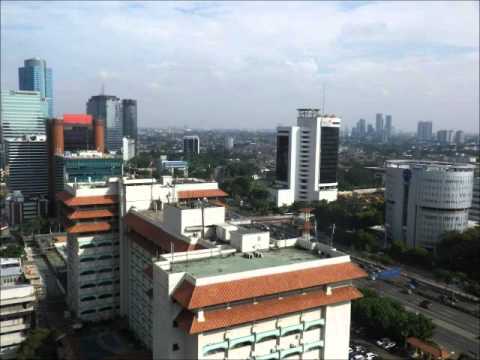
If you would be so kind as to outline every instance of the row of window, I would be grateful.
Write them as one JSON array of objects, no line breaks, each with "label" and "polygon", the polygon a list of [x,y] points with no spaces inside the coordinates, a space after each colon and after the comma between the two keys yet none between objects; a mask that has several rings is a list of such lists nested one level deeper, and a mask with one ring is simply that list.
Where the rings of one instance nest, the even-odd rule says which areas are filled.
[{"label": "row of window", "polygon": [[91,269],[80,272],[80,276],[83,276],[97,274],[111,273],[113,271],[119,271],[119,266],[114,267],[116,268],[105,268],[98,270],[91,270]]},{"label": "row of window", "polygon": [[[106,293],[97,296],[93,295],[91,295],[81,298],[81,302],[85,302],[97,300],[97,299],[100,300],[108,299],[113,297],[113,294],[111,293]],[[119,294],[121,293],[117,292],[114,294],[116,298],[117,297],[121,295]]]}]

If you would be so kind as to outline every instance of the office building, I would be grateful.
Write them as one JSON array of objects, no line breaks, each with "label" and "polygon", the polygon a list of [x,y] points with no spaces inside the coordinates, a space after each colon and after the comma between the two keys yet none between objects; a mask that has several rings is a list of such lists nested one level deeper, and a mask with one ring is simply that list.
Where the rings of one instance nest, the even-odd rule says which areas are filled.
[{"label": "office building", "polygon": [[137,115],[137,101],[130,99],[122,99],[123,133],[123,137],[127,137],[134,140],[135,149],[136,149],[138,141]]},{"label": "office building", "polygon": [[39,200],[42,205],[42,200],[47,198],[48,194],[48,153],[46,135],[31,135],[18,138],[10,138],[6,139],[6,155],[9,174],[7,181],[7,186],[10,191],[20,191],[25,199],[23,207],[24,212],[23,217],[26,220],[39,215],[37,211],[39,206]]},{"label": "office building", "polygon": [[452,130],[440,130],[438,131],[437,132],[437,141],[442,144],[445,145],[453,144],[454,142],[454,131]]},{"label": "office building", "polygon": [[360,119],[357,123],[357,135],[359,138],[363,138],[367,135],[366,126],[366,120],[364,119]]},{"label": "office building", "polygon": [[135,157],[135,140],[132,138],[124,137],[122,141],[123,141],[122,151],[123,157],[123,161],[127,161]]},{"label": "office building", "polygon": [[384,135],[384,118],[382,113],[377,113],[376,116],[375,131],[377,139],[381,140],[382,142]]},{"label": "office building", "polygon": [[305,359],[342,359],[348,357],[350,325],[350,302],[362,296],[352,285],[351,281],[367,275],[350,261],[350,257],[323,244],[313,243],[301,237],[286,241],[280,236],[276,239],[264,226],[252,224],[236,225],[225,222],[225,208],[214,201],[200,201],[191,196],[175,204],[167,204],[161,212],[130,208],[125,217],[126,230],[120,242],[130,247],[127,308],[130,328],[153,353],[153,358],[184,359],[243,359],[279,359],[294,356]]},{"label": "office building", "polygon": [[[0,285],[0,359],[15,359],[18,350],[22,343],[26,340],[29,330],[32,326],[34,314],[34,303],[36,299],[33,286],[28,284],[17,284],[4,285]],[[14,269],[9,267],[4,270],[11,273]],[[2,269],[2,274],[4,271],[3,267],[5,259],[1,259]]]},{"label": "office building", "polygon": [[184,154],[184,158],[186,159],[190,159],[195,156],[199,154],[200,150],[200,142],[199,137],[195,135],[190,135],[192,136],[184,136],[183,138]]},{"label": "office building", "polygon": [[123,125],[122,105],[120,99],[115,96],[105,95],[97,95],[90,98],[87,103],[87,114],[92,115],[95,121],[100,120],[104,125],[104,142],[108,151],[118,152],[122,150]]},{"label": "office building", "polygon": [[4,144],[6,138],[16,138],[31,134],[40,135],[45,135],[45,127],[47,114],[48,110],[47,103],[41,96],[39,92],[27,91],[10,91],[1,91],[1,124],[0,128],[1,134],[1,141]]},{"label": "office building", "polygon": [[51,68],[48,68],[45,60],[37,58],[24,60],[24,66],[19,68],[19,89],[26,91],[35,91],[40,93],[41,98],[45,99],[48,105],[47,113],[48,117],[53,117],[53,85],[52,72]]},{"label": "office building", "polygon": [[385,187],[386,221],[385,225],[387,241],[403,241],[408,247],[415,247],[419,246],[434,251],[443,234],[448,231],[462,231],[466,229],[468,224],[468,214],[472,199],[474,166],[469,164],[459,164],[428,161],[404,160],[392,160],[386,162],[386,182]]},{"label": "office building", "polygon": [[24,198],[21,191],[14,191],[8,194],[5,200],[5,204],[7,220],[9,225],[13,227],[22,224],[24,220]]},{"label": "office building", "polygon": [[22,281],[23,272],[21,266],[21,258],[0,258],[0,286],[11,285],[15,285]]},{"label": "office building", "polygon": [[90,150],[95,150],[94,135],[93,120],[91,115],[83,114],[63,114],[63,128],[64,146],[64,150],[72,152]]},{"label": "office building", "polygon": [[391,139],[393,128],[392,119],[392,115],[386,115],[385,118],[385,122],[384,135],[383,137],[384,141],[387,141]]},{"label": "office building", "polygon": [[432,122],[430,121],[419,121],[417,127],[417,141],[420,142],[428,142],[432,140],[433,139],[432,126]]},{"label": "office building", "polygon": [[480,176],[478,168],[477,167],[476,172],[474,179],[472,198],[472,202],[471,207],[469,213],[469,220],[474,222],[479,225],[480,225]]},{"label": "office building", "polygon": [[455,135],[454,140],[457,145],[461,145],[464,144],[465,140],[465,135],[463,131],[461,130],[457,130],[455,133]]},{"label": "office building", "polygon": [[333,201],[337,199],[337,170],[338,160],[340,119],[333,115],[321,115],[318,109],[298,109],[297,126],[277,127],[276,181],[276,188],[272,189],[277,206],[289,205],[296,201],[309,201],[322,200]]},{"label": "office building", "polygon": [[167,160],[166,157],[164,159],[160,159],[156,161],[156,168],[158,173],[161,174],[167,173],[173,176],[176,172],[180,171],[183,175],[183,177],[187,177],[188,175],[188,162],[186,161],[172,160]]},{"label": "office building", "polygon": [[375,130],[372,124],[368,124],[367,129],[367,136],[371,138],[373,138],[375,135]]}]

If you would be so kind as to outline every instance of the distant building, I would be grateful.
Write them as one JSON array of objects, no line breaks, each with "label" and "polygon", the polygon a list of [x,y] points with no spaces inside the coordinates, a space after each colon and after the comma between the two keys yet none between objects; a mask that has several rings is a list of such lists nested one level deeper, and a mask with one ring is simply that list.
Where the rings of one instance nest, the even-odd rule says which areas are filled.
[{"label": "distant building", "polygon": [[417,141],[420,142],[427,142],[432,140],[432,122],[430,121],[419,121],[417,127]]},{"label": "distant building", "polygon": [[18,138],[10,138],[6,139],[6,145],[7,163],[9,171],[9,175],[7,179],[7,186],[10,191],[20,191],[24,197],[23,214],[25,221],[37,216],[38,202],[43,199],[47,199],[48,195],[48,151],[46,137],[45,135],[31,135]]},{"label": "distant building", "polygon": [[457,145],[461,145],[464,144],[465,140],[465,135],[463,131],[461,130],[457,130],[455,133],[455,138],[454,140]]},{"label": "distant building", "polygon": [[26,91],[36,91],[40,92],[41,97],[46,100],[48,107],[47,113],[48,117],[53,117],[53,85],[52,72],[51,68],[48,68],[45,60],[37,58],[24,60],[24,66],[19,68],[19,89]]},{"label": "distant building", "polygon": [[199,154],[200,152],[200,141],[199,137],[195,135],[190,135],[192,136],[184,136],[183,140],[184,152],[184,157],[185,159],[189,159]]},{"label": "distant building", "polygon": [[277,206],[289,205],[296,201],[308,201],[321,200],[334,201],[337,197],[337,177],[340,119],[332,115],[321,115],[318,109],[298,109],[297,126],[277,127],[276,181],[278,188],[274,189]]},{"label": "distant building", "polygon": [[454,143],[454,131],[452,130],[440,130],[438,131],[437,132],[437,141],[445,145]]},{"label": "distant building", "polygon": [[467,164],[458,164],[428,161],[404,160],[392,160],[386,162],[386,188],[385,192],[386,218],[385,224],[387,241],[401,241],[410,247],[415,247],[419,246],[434,251],[443,234],[448,231],[462,231],[466,229],[468,224],[468,213],[471,206],[472,198],[473,176],[474,166]]},{"label": "distant building", "polygon": [[364,119],[360,119],[357,123],[357,133],[358,137],[363,138],[367,135],[366,124],[366,120]]},{"label": "distant building", "polygon": [[377,113],[376,115],[376,119],[375,128],[377,140],[378,139],[383,141],[384,133],[384,118],[382,113]]},{"label": "distant building", "polygon": [[225,149],[228,150],[232,150],[234,147],[234,138],[231,136],[227,136],[225,139]]},{"label": "distant building", "polygon": [[188,162],[184,161],[174,160],[159,159],[156,164],[157,172],[161,175],[164,171],[168,171],[173,176],[175,171],[181,171],[183,172],[183,176],[188,176]]},{"label": "distant building", "polygon": [[109,95],[97,95],[90,98],[87,103],[87,113],[93,116],[94,119],[103,121],[105,125],[105,143],[108,151],[112,151],[116,152],[122,150],[123,124],[122,105],[120,100],[118,97]]},{"label": "distant building", "polygon": [[375,130],[372,124],[368,124],[367,129],[367,136],[372,137],[376,136],[375,135]]},{"label": "distant building", "polygon": [[131,138],[125,137],[124,137],[122,141],[123,141],[122,152],[123,157],[123,161],[127,161],[135,157],[135,140]]},{"label": "distant building", "polygon": [[14,285],[19,283],[22,279],[23,274],[21,266],[21,258],[0,258],[0,286],[10,285]]},{"label": "distant building", "polygon": [[123,99],[122,102],[123,129],[123,137],[127,137],[134,140],[135,150],[137,149],[138,139],[137,114],[137,101],[130,99]]},{"label": "distant building", "polygon": [[391,140],[390,139],[392,135],[393,126],[392,121],[392,115],[386,115],[385,118],[384,138],[385,141]]}]

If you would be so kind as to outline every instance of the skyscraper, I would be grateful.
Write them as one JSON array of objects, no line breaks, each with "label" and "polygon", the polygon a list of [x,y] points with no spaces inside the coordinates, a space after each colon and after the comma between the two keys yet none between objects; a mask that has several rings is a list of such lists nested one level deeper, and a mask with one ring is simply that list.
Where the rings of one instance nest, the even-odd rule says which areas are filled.
[{"label": "skyscraper", "polygon": [[448,144],[452,144],[454,141],[454,131],[452,130],[440,130],[438,131],[437,132],[437,141],[444,145]]},{"label": "skyscraper", "polygon": [[366,120],[364,119],[360,119],[357,123],[357,131],[358,137],[363,138],[366,136]]},{"label": "skyscraper", "polygon": [[417,127],[417,141],[420,142],[424,142],[432,140],[432,122],[430,121],[419,121]]},{"label": "skyscraper", "polygon": [[184,142],[184,157],[185,159],[189,159],[199,154],[200,150],[200,141],[198,136],[194,135],[192,136],[184,136],[183,140]]},{"label": "skyscraper", "polygon": [[385,120],[384,139],[386,141],[387,141],[391,138],[392,132],[392,116],[390,115],[386,115]]},{"label": "skyscraper", "polygon": [[461,130],[457,130],[455,133],[455,143],[458,145],[460,145],[464,143],[465,141],[465,136],[463,131]]},{"label": "skyscraper", "polygon": [[337,197],[337,173],[339,142],[340,119],[334,116],[320,115],[318,109],[298,109],[297,126],[277,127],[277,159],[276,166],[277,184],[282,187],[276,190],[276,206],[289,205],[295,201],[308,201],[321,200],[334,201]]},{"label": "skyscraper", "polygon": [[37,58],[32,58],[24,61],[24,66],[19,68],[19,89],[29,91],[40,91],[41,97],[45,98],[48,104],[48,117],[53,117],[53,95],[52,72],[51,68],[48,68],[45,60]]},{"label": "skyscraper", "polygon": [[381,140],[383,139],[384,125],[384,121],[383,114],[381,113],[377,113],[376,116],[376,128],[375,126],[376,133],[376,137]]},{"label": "skyscraper", "polygon": [[130,99],[123,99],[122,102],[123,133],[123,137],[127,137],[135,141],[135,149],[137,146],[138,140],[137,117],[137,101]]},{"label": "skyscraper", "polygon": [[87,103],[87,113],[93,116],[95,120],[102,120],[105,124],[105,143],[108,151],[118,151],[122,149],[123,127],[122,106],[119,97],[108,95],[97,95],[90,98]]}]

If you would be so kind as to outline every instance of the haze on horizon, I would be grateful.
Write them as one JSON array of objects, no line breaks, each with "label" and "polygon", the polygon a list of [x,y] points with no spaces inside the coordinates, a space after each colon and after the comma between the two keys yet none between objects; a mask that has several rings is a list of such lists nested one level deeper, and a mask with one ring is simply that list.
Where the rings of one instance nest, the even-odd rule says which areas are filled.
[{"label": "haze on horizon", "polygon": [[26,58],[43,57],[53,70],[55,112],[58,117],[64,113],[85,112],[85,104],[90,96],[99,94],[103,83],[107,94],[138,100],[140,127],[186,126],[194,128],[273,128],[280,124],[294,124],[297,107],[321,107],[322,87],[326,87],[326,112],[339,115],[347,126],[353,126],[360,117],[374,123],[376,113],[392,114],[395,127],[405,130],[415,130],[418,120],[434,121],[434,129],[462,129],[469,132],[479,132],[479,4],[473,1],[437,2],[300,2],[261,3],[217,2],[41,2],[1,1],[1,90],[18,89],[18,69]]}]

